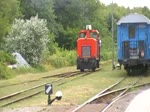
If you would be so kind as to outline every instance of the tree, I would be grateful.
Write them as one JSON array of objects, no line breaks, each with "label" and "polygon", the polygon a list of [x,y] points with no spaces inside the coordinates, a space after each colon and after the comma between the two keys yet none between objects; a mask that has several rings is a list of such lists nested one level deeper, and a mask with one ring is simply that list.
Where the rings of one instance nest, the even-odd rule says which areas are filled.
[{"label": "tree", "polygon": [[[53,0],[55,1],[54,4],[55,13],[57,17],[56,20],[57,22],[62,24],[63,29],[64,27],[64,32],[63,30],[59,31],[59,35],[56,37],[56,41],[57,41],[60,47],[65,47],[63,48],[71,49],[75,48],[76,38],[77,40],[77,35],[80,29],[85,29],[85,27],[87,24],[91,24],[94,29],[98,29],[102,34],[107,34],[108,30],[107,27],[107,23],[105,20],[104,12],[103,10],[105,7],[99,1],[95,0]],[[72,43],[69,48],[68,42],[69,43]]]},{"label": "tree", "polygon": [[148,17],[150,20],[150,9],[148,9],[148,6],[147,8],[146,6],[142,8],[142,12],[144,16]]},{"label": "tree", "polygon": [[12,31],[10,32],[6,38],[6,47],[5,47],[7,51],[12,52],[18,52],[22,54],[25,59],[26,59],[28,63],[34,66],[38,64],[39,64],[45,53],[46,52],[48,51],[48,45],[46,44],[53,44],[53,37],[49,38],[49,31],[47,27],[47,21],[43,19],[38,19],[37,15],[36,17],[32,17],[30,20],[16,19],[12,26]]},{"label": "tree", "polygon": [[16,0],[0,0],[0,48],[2,48],[2,44],[4,39],[4,37],[9,30],[10,26],[14,20],[14,19],[20,15],[19,8],[19,2]]},{"label": "tree", "polygon": [[54,4],[55,13],[57,17],[57,19],[56,17],[57,22],[62,24],[64,29],[67,29],[69,27],[79,27],[79,26],[83,25],[82,19],[83,21],[85,16],[84,14],[85,10],[83,9],[85,9],[85,5],[82,0],[53,0],[55,1]]},{"label": "tree", "polygon": [[60,44],[58,45],[62,48],[64,48],[68,50],[74,49],[76,47],[76,43],[77,37],[79,35],[77,35],[79,31],[79,29],[75,28],[70,28],[68,27],[67,29],[62,31],[63,32],[59,32],[58,38],[56,38],[56,41]]},{"label": "tree", "polygon": [[46,19],[47,21],[47,25],[49,29],[49,31],[54,33],[58,32],[56,30],[57,24],[55,20],[56,16],[54,15],[53,4],[53,0],[20,0],[21,12],[23,13],[24,17],[24,19],[30,19],[31,17],[36,15],[37,13],[39,17],[39,18]]}]

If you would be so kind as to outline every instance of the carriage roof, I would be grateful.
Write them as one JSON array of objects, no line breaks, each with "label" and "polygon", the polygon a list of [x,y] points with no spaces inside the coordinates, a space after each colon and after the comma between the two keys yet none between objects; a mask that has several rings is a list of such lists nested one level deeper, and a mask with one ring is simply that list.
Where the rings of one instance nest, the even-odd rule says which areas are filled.
[{"label": "carriage roof", "polygon": [[128,15],[121,18],[117,23],[117,25],[121,25],[123,23],[145,23],[150,24],[150,20],[146,17],[143,15],[136,13],[132,13]]}]

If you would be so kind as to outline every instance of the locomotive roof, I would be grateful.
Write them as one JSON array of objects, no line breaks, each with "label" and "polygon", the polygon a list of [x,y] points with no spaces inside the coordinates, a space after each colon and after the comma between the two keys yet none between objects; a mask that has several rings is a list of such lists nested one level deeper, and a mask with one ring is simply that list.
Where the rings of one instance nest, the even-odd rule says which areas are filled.
[{"label": "locomotive roof", "polygon": [[145,23],[150,24],[150,20],[146,17],[143,15],[136,13],[132,13],[128,15],[121,18],[117,23],[117,25],[119,25],[123,23]]},{"label": "locomotive roof", "polygon": [[[90,30],[90,31],[99,33],[99,31],[94,29]],[[89,30],[80,30],[79,34],[81,32],[85,32]]]}]

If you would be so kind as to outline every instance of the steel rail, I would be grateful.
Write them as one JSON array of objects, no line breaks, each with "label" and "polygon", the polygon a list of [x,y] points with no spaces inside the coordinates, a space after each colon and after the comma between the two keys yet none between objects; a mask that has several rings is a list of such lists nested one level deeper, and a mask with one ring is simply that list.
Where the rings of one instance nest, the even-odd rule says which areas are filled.
[{"label": "steel rail", "polygon": [[69,74],[74,74],[72,73],[76,74],[77,73],[78,75],[79,71],[71,71],[73,72],[60,73],[58,74],[45,76],[41,77],[38,79],[27,81],[17,83],[5,85],[0,85],[0,88],[11,86],[22,84],[27,83],[39,81],[45,78],[58,77],[60,76],[61,77],[65,76]]},{"label": "steel rail", "polygon": [[4,107],[9,105],[13,103],[15,103],[28,98],[32,97],[41,93],[42,92],[44,91],[38,91],[40,92],[36,92],[32,94],[26,96],[12,101],[2,105],[0,107]]},{"label": "steel rail", "polygon": [[[114,94],[113,93],[124,91],[120,94],[120,97],[118,98],[122,97],[123,93],[125,93],[128,89],[127,88],[131,89],[129,88],[135,88],[143,86],[148,85],[150,84],[150,82],[145,83],[141,84],[135,85],[137,82],[138,81],[139,81],[141,77],[136,81],[135,82],[134,84],[133,82],[133,86],[128,86],[121,88],[106,92],[104,89],[104,93],[102,90],[102,93],[98,93],[98,94],[91,98],[87,101],[82,104],[73,110],[72,112],[76,112],[77,111],[83,107],[87,104],[88,104],[99,98],[106,96],[110,94]],[[114,98],[113,100],[115,100]],[[107,88],[106,89],[107,91]]]},{"label": "steel rail", "polygon": [[123,77],[122,79],[118,81],[114,84],[105,89],[97,94],[93,97],[88,100],[82,104],[80,105],[71,112],[75,112],[80,109],[87,104],[94,100],[100,95],[104,93],[110,89],[114,87],[123,81],[126,77]]},{"label": "steel rail", "polygon": [[[8,95],[1,97],[0,96],[0,101],[6,99],[17,95],[31,90],[38,88],[45,85],[46,84],[50,82],[47,82],[30,88],[28,89],[22,90]],[[55,80],[49,83],[54,83],[62,80],[68,77],[69,76],[66,76],[60,79]]]},{"label": "steel rail", "polygon": [[117,101],[131,88],[142,78],[140,76],[140,78],[130,85],[122,92],[117,96],[111,100],[113,101],[107,105],[103,110],[100,111],[102,112],[106,112],[107,109]]},{"label": "steel rail", "polygon": [[[10,102],[4,104],[0,106],[1,107],[3,107],[11,104],[25,99],[28,98],[32,97],[33,96],[37,95],[43,92],[43,90],[36,92],[30,95],[17,99]],[[40,87],[48,83],[44,83],[44,84],[39,85],[29,89],[23,90],[19,92],[14,93],[10,95],[2,97],[1,99],[0,97],[0,100],[6,99],[10,97],[12,97],[27,91]],[[89,73],[83,72],[78,72],[84,75],[81,75],[77,77],[74,77],[76,78],[69,80],[71,81],[84,76],[88,76],[86,75],[91,73],[93,72],[87,72]],[[62,85],[66,83],[67,83],[67,81],[59,84],[56,84],[54,87]],[[56,80],[55,81],[56,82],[57,82],[65,78],[68,78],[68,76],[66,76],[60,79]],[[54,84],[54,80],[53,82]],[[84,73],[86,74],[83,74]]]}]

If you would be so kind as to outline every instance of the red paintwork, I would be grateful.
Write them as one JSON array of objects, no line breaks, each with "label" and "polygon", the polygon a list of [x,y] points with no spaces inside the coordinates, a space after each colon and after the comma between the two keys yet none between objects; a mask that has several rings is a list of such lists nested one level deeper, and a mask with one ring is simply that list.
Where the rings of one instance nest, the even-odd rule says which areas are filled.
[{"label": "red paintwork", "polygon": [[[78,39],[77,40],[77,57],[80,58],[97,58],[95,59],[99,58],[100,49],[99,44],[99,38],[100,40],[99,32],[96,30],[80,30]],[[90,52],[91,56],[89,57],[82,57],[82,46],[90,46],[91,47],[91,51]],[[90,36],[90,33],[94,33],[98,35],[97,36],[96,38]],[[80,37],[81,32],[82,33],[86,33],[86,36],[83,38]]]}]

